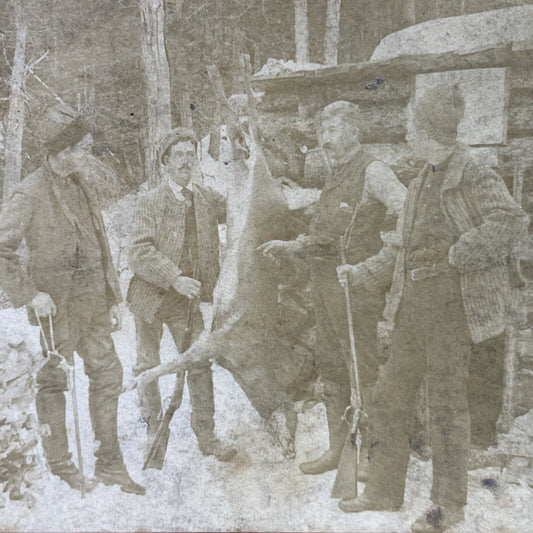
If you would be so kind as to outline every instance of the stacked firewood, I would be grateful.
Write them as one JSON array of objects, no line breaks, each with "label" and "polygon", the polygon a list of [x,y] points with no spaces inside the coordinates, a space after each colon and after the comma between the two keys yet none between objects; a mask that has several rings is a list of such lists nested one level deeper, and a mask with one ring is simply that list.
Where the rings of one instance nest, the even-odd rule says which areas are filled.
[{"label": "stacked firewood", "polygon": [[7,343],[0,347],[0,508],[7,497],[13,500],[25,500],[30,507],[35,501],[30,488],[33,482],[42,475],[42,467],[37,459],[38,426],[34,410],[36,368],[42,358],[40,354],[31,353],[23,340],[17,344]]}]

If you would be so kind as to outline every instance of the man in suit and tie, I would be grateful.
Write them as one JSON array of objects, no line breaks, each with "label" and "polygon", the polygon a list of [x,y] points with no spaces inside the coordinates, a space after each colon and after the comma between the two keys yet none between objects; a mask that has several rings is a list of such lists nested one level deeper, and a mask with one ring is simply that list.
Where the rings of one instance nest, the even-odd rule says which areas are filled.
[{"label": "man in suit and tie", "polygon": [[[350,383],[349,372],[350,358],[348,324],[345,295],[337,280],[336,267],[341,264],[341,245],[349,262],[359,262],[377,254],[382,247],[381,232],[394,228],[405,197],[406,189],[389,167],[366,152],[360,144],[361,115],[358,106],[346,101],[337,101],[325,107],[322,113],[319,139],[332,170],[323,189],[307,235],[302,235],[292,241],[272,241],[262,246],[263,254],[283,257],[291,253],[306,259],[310,263],[314,307],[317,321],[316,362],[323,384],[329,434],[329,448],[318,459],[300,464],[301,470],[307,474],[320,474],[337,468],[349,427],[343,420],[345,409],[350,403]],[[351,301],[363,402],[367,403],[376,380],[379,365],[377,328],[385,303],[385,294],[390,284],[390,279],[355,287]],[[359,480],[364,478],[364,469],[360,467]],[[369,277],[373,268],[369,263]]]},{"label": "man in suit and tie", "polygon": [[[418,392],[423,379],[427,375],[430,432],[433,464],[432,506],[412,525],[412,531],[419,533],[442,532],[462,520],[467,499],[467,472],[470,437],[470,428],[467,395],[468,366],[472,345],[500,335],[513,318],[513,303],[521,285],[515,251],[527,230],[528,216],[509,193],[502,179],[492,169],[472,157],[470,148],[457,142],[457,129],[463,115],[465,104],[458,87],[437,87],[426,90],[410,109],[409,143],[416,155],[428,162],[420,176],[411,182],[396,234],[379,258],[373,258],[375,277],[388,279],[395,272],[384,316],[392,330],[391,353],[377,381],[370,415],[374,427],[368,480],[364,494],[354,500],[340,501],[340,508],[347,512],[399,509],[403,502],[409,452],[408,436]],[[363,263],[339,268],[339,275],[357,283],[369,273]]]},{"label": "man in suit and tie", "polygon": [[[210,302],[219,272],[219,252],[218,219],[225,214],[224,199],[213,191],[191,182],[194,172],[199,171],[196,153],[197,141],[193,130],[181,127],[173,130],[163,142],[160,152],[162,183],[144,194],[140,199],[135,217],[129,259],[131,269],[134,275],[129,286],[127,301],[135,317],[137,344],[137,363],[134,371],[138,374],[160,364],[160,344],[164,324],[168,327],[179,351],[186,330],[189,303],[192,298]],[[187,371],[187,378],[192,410],[191,425],[197,437],[201,452],[205,455],[213,455],[221,461],[230,461],[238,451],[216,438],[214,430],[214,401],[211,365],[207,364]],[[158,426],[158,419],[162,408],[159,388],[157,382],[139,388],[141,414],[147,425],[149,444]],[[203,319],[198,305],[193,305],[191,341],[196,341],[203,329]]]},{"label": "man in suit and tie", "polygon": [[[36,405],[39,422],[43,429],[42,444],[51,471],[76,489],[81,490],[83,478],[71,460],[65,424],[65,392],[68,388],[66,372],[60,367],[61,358],[46,351],[52,347],[72,365],[74,350],[83,358],[85,371],[89,378],[89,409],[95,437],[99,444],[95,453],[96,459],[95,475],[107,485],[118,484],[125,493],[145,494],[145,489],[130,478],[123,461],[117,435],[117,410],[122,381],[122,367],[115,350],[111,332],[120,328],[120,315],[118,305],[122,299],[99,207],[90,187],[91,177],[82,163],[88,159],[93,140],[89,125],[79,117],[46,144],[47,156],[44,164],[24,180],[3,207],[0,217],[0,284],[15,307],[27,305],[30,323],[37,326],[37,316],[43,327],[43,352],[49,359],[38,373]],[[29,256],[28,269],[23,268],[16,253],[24,238]],[[94,484],[90,482],[84,485],[90,489]],[[49,329],[49,317],[53,327]]]}]

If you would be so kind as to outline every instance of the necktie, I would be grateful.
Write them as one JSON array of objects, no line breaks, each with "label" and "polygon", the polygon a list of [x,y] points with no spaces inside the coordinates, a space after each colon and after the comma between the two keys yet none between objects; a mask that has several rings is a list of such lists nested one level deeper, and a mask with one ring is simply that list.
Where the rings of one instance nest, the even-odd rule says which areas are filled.
[{"label": "necktie", "polygon": [[192,191],[186,188],[184,188],[183,187],[182,192],[183,197],[184,195],[185,201],[188,207],[191,207],[193,202],[193,195]]}]

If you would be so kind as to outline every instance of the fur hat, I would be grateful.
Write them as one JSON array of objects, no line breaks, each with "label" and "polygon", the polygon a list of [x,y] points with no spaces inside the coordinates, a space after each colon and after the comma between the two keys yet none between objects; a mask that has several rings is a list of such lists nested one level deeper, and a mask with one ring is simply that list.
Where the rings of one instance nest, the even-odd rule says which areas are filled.
[{"label": "fur hat", "polygon": [[45,147],[49,155],[56,155],[67,148],[75,146],[78,143],[87,135],[93,133],[91,128],[87,121],[82,117],[78,117],[56,135],[45,142]]},{"label": "fur hat", "polygon": [[431,139],[438,141],[451,142],[455,141],[457,134],[457,128],[464,114],[465,104],[458,85],[452,86],[444,86],[427,89],[421,97],[415,101],[415,127],[423,129]]}]

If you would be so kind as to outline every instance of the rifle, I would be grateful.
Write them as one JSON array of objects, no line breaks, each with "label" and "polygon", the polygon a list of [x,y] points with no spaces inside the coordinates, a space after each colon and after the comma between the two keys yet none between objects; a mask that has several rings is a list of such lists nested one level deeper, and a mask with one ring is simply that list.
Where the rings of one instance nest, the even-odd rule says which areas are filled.
[{"label": "rifle", "polygon": [[60,366],[67,374],[68,387],[71,391],[76,444],[77,448],[78,467],[81,478],[81,498],[85,498],[86,489],[83,462],[81,443],[81,436],[79,424],[79,413],[78,409],[76,385],[75,362],[74,355],[72,358],[72,365],[67,361],[66,357],[61,354],[56,350],[52,318],[50,315],[48,316],[51,345],[51,350],[48,342],[40,318],[36,312],[35,313],[47,354],[55,355],[60,358]]},{"label": "rifle", "polygon": [[[169,426],[174,415],[181,405],[182,401],[185,379],[185,369],[176,373],[176,379],[173,392],[166,410],[159,419],[159,425],[153,438],[143,466],[143,470],[150,468],[161,470],[163,466],[167,448],[170,433]],[[190,347],[191,343],[194,313],[197,303],[197,299],[191,299],[188,304],[186,319],[187,324],[179,351],[183,353]],[[197,263],[195,262],[193,269],[193,277],[196,278],[197,272]]]},{"label": "rifle", "polygon": [[[350,368],[350,380],[351,390],[350,405],[346,408],[343,419],[350,427],[337,469],[337,474],[332,491],[331,498],[356,498],[358,494],[357,485],[359,444],[358,439],[361,430],[360,423],[364,417],[357,361],[350,293],[348,283],[345,283],[344,289],[350,344],[351,361]],[[345,249],[345,237],[340,237],[340,248],[342,265],[346,264]],[[348,418],[348,412],[352,410],[352,419],[350,424]]]}]

